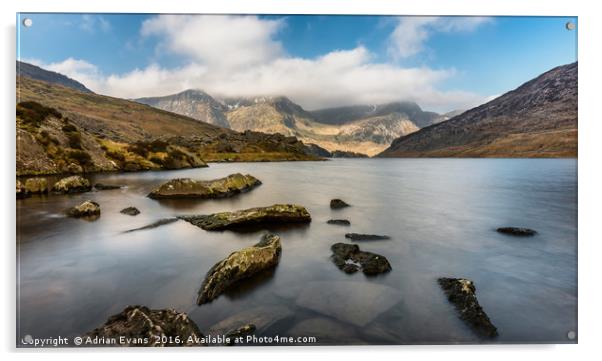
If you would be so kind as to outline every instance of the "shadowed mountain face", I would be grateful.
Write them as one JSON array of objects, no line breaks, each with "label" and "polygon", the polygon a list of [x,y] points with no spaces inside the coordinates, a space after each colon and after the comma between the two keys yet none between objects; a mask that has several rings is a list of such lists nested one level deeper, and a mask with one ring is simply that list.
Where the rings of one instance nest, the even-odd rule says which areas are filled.
[{"label": "shadowed mountain face", "polygon": [[376,105],[361,105],[331,108],[313,111],[311,112],[317,121],[327,124],[345,124],[362,119],[386,116],[393,114],[397,114],[399,118],[404,118],[412,122],[419,128],[432,125],[440,118],[439,114],[432,112],[425,112],[415,102],[393,102],[391,103]]},{"label": "shadowed mountain face", "polygon": [[16,64],[16,72],[17,76],[21,76],[43,81],[71,88],[87,93],[92,93],[92,91],[87,88],[82,84],[62,74],[46,70],[34,65],[25,62],[17,61]]},{"label": "shadowed mountain face", "polygon": [[577,157],[577,83],[578,63],[573,63],[555,68],[509,92],[485,104],[467,111],[446,121],[424,128],[419,131],[395,140],[390,147],[378,156],[385,157]]}]

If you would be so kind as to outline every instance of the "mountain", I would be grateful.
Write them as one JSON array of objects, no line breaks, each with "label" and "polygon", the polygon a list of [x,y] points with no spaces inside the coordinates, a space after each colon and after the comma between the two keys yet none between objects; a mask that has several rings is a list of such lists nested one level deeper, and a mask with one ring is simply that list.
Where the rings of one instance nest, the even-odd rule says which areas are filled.
[{"label": "mountain", "polygon": [[143,98],[135,100],[164,110],[170,111],[238,131],[250,130],[274,134],[297,137],[307,144],[316,144],[332,152],[339,150],[341,154],[362,153],[373,155],[383,150],[397,137],[416,131],[422,126],[433,124],[440,116],[435,113],[422,111],[416,103],[400,102],[374,106],[363,106],[336,108],[313,112],[306,111],[300,106],[284,96],[234,97],[216,99],[199,90],[188,90],[181,93],[157,98]]},{"label": "mountain", "polygon": [[441,116],[433,112],[425,112],[415,102],[394,102],[378,105],[358,105],[323,109],[310,112],[319,123],[338,125],[345,124],[362,119],[380,117],[392,114],[397,114],[399,118],[404,118],[414,123],[417,127],[421,128],[433,124]]},{"label": "mountain", "polygon": [[79,82],[59,73],[46,70],[34,65],[16,60],[16,72],[17,76],[27,77],[33,79],[39,80],[54,84],[65,86],[86,93],[94,93]]},{"label": "mountain", "polygon": [[183,115],[208,123],[223,127],[229,127],[224,113],[226,109],[224,105],[214,99],[206,93],[200,90],[188,90],[169,96],[140,98],[134,101],[149,105],[153,107]]},{"label": "mountain", "polygon": [[267,134],[249,131],[242,133],[205,123],[188,117],[154,108],[137,102],[80,91],[75,89],[22,76],[17,76],[17,103],[16,107],[17,145],[16,159],[17,175],[72,173],[121,170],[132,171],[152,169],[173,169],[204,166],[206,161],[260,161],[283,160],[315,160],[319,158],[308,154],[307,148],[298,139],[277,134]]},{"label": "mountain", "polygon": [[446,121],[425,128],[395,140],[388,149],[378,155],[382,157],[577,157],[577,105],[578,63],[569,64],[557,67],[525,83],[519,87],[485,104],[469,110]]}]

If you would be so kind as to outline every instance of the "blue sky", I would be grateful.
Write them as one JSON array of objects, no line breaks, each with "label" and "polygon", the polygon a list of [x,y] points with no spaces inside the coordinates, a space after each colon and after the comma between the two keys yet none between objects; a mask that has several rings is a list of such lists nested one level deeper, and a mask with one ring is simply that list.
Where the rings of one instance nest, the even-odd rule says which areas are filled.
[{"label": "blue sky", "polygon": [[203,89],[215,95],[286,95],[308,109],[352,103],[374,103],[398,100],[414,100],[427,109],[445,111],[477,105],[495,95],[499,95],[556,66],[577,61],[577,30],[569,31],[564,27],[568,20],[576,23],[576,18],[550,17],[502,17],[486,18],[452,17],[435,18],[368,16],[280,16],[223,17],[94,14],[20,14],[33,20],[31,29],[18,25],[18,57],[66,74],[83,82],[95,91],[121,97],[135,97],[170,94],[191,87]]}]

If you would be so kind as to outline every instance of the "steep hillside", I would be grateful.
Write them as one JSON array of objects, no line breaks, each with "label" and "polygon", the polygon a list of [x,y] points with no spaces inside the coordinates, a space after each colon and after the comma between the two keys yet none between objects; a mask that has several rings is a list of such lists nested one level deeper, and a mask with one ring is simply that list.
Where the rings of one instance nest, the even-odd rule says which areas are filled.
[{"label": "steep hillside", "polygon": [[131,101],[78,91],[70,88],[25,77],[17,77],[17,175],[38,174],[73,173],[118,170],[167,169],[203,166],[205,161],[230,161],[311,160],[317,157],[307,155],[305,146],[295,138],[251,132],[240,133],[212,125],[190,118]]},{"label": "steep hillside", "polygon": [[187,90],[180,93],[168,96],[160,97],[137,98],[136,101],[145,104],[161,109],[183,115],[208,123],[219,126],[228,128],[229,125],[224,114],[226,107],[201,90]]},{"label": "steep hillside", "polygon": [[79,82],[64,75],[51,71],[46,70],[34,65],[25,62],[17,61],[16,64],[16,72],[17,76],[27,77],[32,79],[44,81],[53,84],[60,85],[81,91],[87,93],[93,93],[88,88]]},{"label": "steep hillside", "polygon": [[573,63],[555,68],[509,92],[485,104],[467,111],[446,121],[424,128],[419,131],[395,140],[390,147],[379,155],[383,157],[577,157],[577,103],[578,63]]}]

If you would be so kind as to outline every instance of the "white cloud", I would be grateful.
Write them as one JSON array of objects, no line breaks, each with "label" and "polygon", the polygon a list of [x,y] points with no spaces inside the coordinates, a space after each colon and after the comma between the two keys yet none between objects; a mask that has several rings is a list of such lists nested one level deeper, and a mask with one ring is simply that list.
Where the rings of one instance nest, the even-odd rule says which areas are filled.
[{"label": "white cloud", "polygon": [[[356,104],[370,104],[411,99],[427,110],[444,111],[470,107],[482,103],[485,97],[465,91],[442,91],[437,89],[443,81],[455,75],[454,69],[431,69],[427,67],[403,67],[397,64],[375,62],[373,56],[365,47],[359,46],[353,49],[333,51],[316,58],[291,57],[284,53],[281,44],[272,38],[283,25],[282,21],[266,20],[251,16],[158,16],[145,22],[141,30],[143,36],[157,36],[160,40],[160,50],[180,55],[188,62],[186,66],[167,68],[154,64],[122,74],[102,74],[95,65],[82,60],[68,59],[59,63],[38,65],[69,76],[83,83],[95,92],[126,98],[167,95],[193,88],[202,89],[215,96],[241,96],[284,95],[308,109]],[[478,25],[457,21],[447,21],[436,25],[442,32],[469,28]],[[440,22],[435,18],[424,19],[423,25],[413,26],[419,39],[421,29],[434,26],[431,22]]]},{"label": "white cloud", "polygon": [[264,63],[282,55],[283,50],[281,44],[272,38],[283,25],[283,20],[261,20],[254,16],[206,15],[161,15],[144,21],[141,31],[142,36],[159,36],[162,40],[162,47],[177,54],[187,56],[194,60],[213,67],[228,68],[242,66],[251,66]]},{"label": "white cloud", "polygon": [[424,50],[425,43],[432,34],[438,32],[466,32],[473,31],[480,26],[491,22],[492,18],[482,17],[400,17],[395,28],[389,38],[389,42],[388,51],[390,56],[397,60],[413,56]]}]

